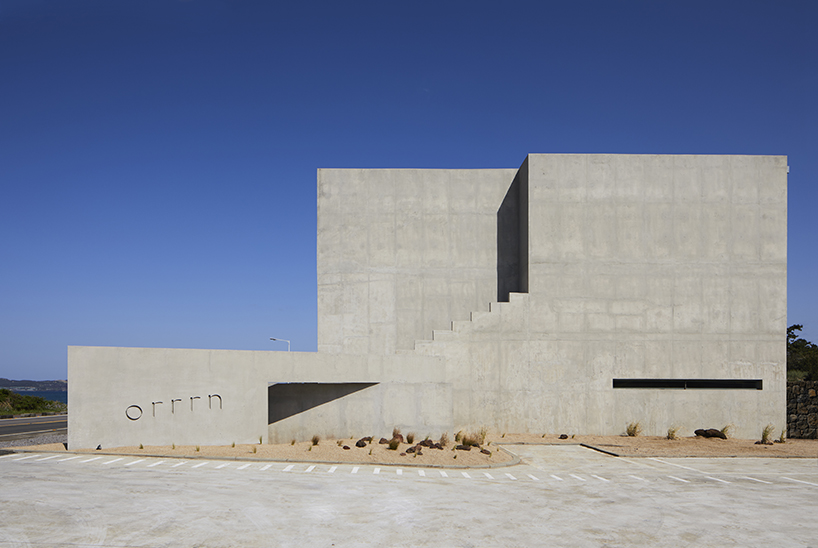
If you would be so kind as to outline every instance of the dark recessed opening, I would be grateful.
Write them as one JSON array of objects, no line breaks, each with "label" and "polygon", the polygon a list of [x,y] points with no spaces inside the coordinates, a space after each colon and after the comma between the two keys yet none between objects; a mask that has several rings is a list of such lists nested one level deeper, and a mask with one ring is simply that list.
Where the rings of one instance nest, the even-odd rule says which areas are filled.
[{"label": "dark recessed opening", "polygon": [[632,378],[630,379],[613,379],[613,388],[654,389],[747,389],[762,390],[762,379],[668,379],[646,378]]}]

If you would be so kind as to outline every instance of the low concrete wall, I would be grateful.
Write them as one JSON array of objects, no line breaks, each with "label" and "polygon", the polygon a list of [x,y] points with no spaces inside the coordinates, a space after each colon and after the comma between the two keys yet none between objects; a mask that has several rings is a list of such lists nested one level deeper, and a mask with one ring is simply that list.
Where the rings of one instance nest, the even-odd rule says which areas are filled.
[{"label": "low concrete wall", "polygon": [[813,439],[818,438],[818,381],[796,381],[787,383],[787,438],[802,438]]},{"label": "low concrete wall", "polygon": [[[69,445],[71,449],[146,444],[208,445],[217,444],[288,441],[316,434],[323,437],[388,434],[393,426],[420,431],[430,425],[440,429],[451,429],[451,388],[443,384],[443,368],[439,359],[396,356],[359,356],[292,352],[98,347],[68,347],[69,384],[68,400],[71,411],[68,417]],[[365,387],[338,398],[312,402],[303,410],[281,419],[283,407],[279,406],[278,420],[270,424],[270,386],[288,383],[309,384],[317,388],[330,384]]]}]

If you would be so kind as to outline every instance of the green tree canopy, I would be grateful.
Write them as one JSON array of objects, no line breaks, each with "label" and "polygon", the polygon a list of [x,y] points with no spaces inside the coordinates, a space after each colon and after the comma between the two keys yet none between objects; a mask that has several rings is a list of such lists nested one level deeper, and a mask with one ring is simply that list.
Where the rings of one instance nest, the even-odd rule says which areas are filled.
[{"label": "green tree canopy", "polygon": [[798,332],[803,329],[803,325],[798,324],[794,324],[787,329],[787,364],[788,380],[818,380],[818,346],[809,341],[798,337]]}]

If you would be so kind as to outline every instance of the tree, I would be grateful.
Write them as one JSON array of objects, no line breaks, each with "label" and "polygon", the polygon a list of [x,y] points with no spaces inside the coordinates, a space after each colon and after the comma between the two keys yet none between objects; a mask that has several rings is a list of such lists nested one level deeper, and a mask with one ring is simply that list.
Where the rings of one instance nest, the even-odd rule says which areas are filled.
[{"label": "tree", "polygon": [[818,346],[809,341],[798,337],[797,333],[803,329],[803,325],[798,324],[794,324],[787,329],[787,376],[788,380],[818,380]]}]

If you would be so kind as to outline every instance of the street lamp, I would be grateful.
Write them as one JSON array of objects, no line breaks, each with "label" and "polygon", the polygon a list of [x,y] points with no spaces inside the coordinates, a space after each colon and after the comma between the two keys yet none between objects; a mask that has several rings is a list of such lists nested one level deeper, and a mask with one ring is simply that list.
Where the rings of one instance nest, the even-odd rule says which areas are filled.
[{"label": "street lamp", "polygon": [[271,341],[278,341],[287,342],[288,347],[287,350],[289,353],[290,349],[290,341],[285,339],[270,338]]}]

